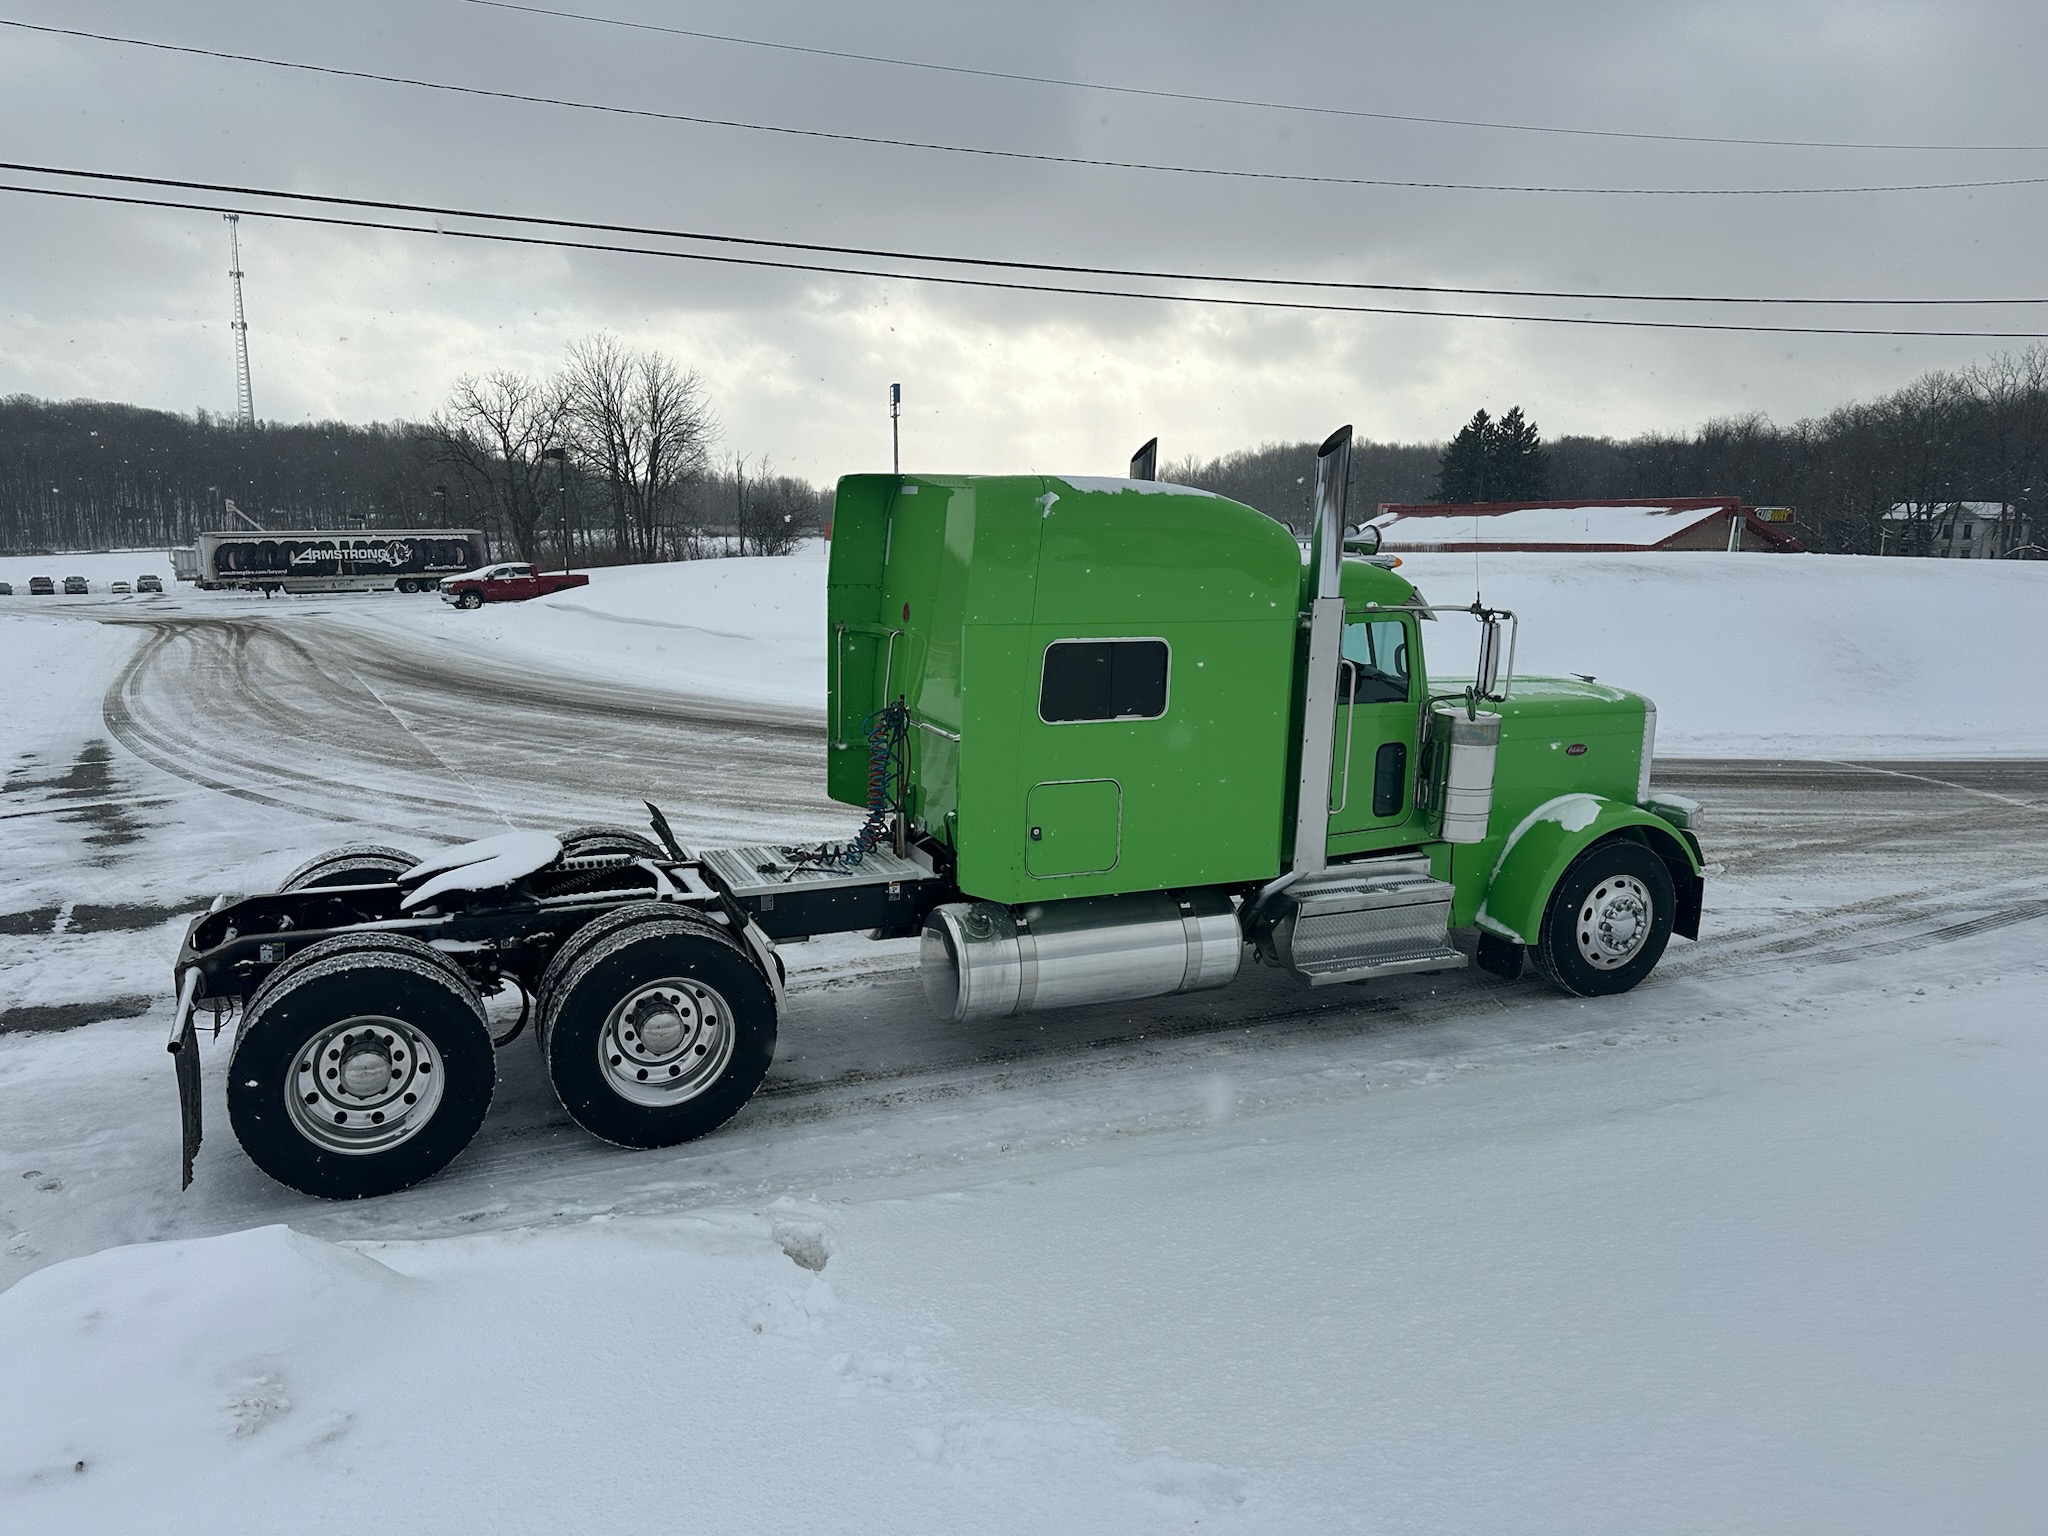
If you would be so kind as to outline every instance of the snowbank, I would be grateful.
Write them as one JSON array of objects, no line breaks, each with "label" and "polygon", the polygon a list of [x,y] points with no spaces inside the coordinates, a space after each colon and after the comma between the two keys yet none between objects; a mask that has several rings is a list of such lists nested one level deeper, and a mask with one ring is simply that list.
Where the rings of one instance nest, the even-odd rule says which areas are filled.
[{"label": "snowbank", "polygon": [[663,686],[702,696],[824,710],[826,545],[815,540],[791,556],[730,558],[595,569],[588,585],[534,601],[459,612],[435,599],[331,606],[338,615],[430,633],[438,639],[546,667]]},{"label": "snowbank", "polygon": [[[1672,755],[1957,757],[2048,754],[2048,564],[1711,553],[1569,555],[1512,553],[1480,555],[1476,583],[1489,603],[1510,607],[1522,618],[1516,668],[1526,673],[1585,674],[1648,694],[1659,704],[1659,748]],[[822,710],[826,679],[825,546],[813,545],[791,558],[710,561],[597,571],[590,587],[537,603],[458,614],[387,605],[378,613],[539,665],[560,666],[716,696]],[[1416,554],[1401,567],[1433,602],[1469,602],[1475,583],[1472,555]],[[1468,673],[1474,630],[1451,616],[1427,635],[1433,677],[1449,685]]]},{"label": "snowbank", "polygon": [[[1424,553],[1405,556],[1402,569],[1434,603],[1467,603],[1476,589],[1522,618],[1516,665],[1522,673],[1585,674],[1648,694],[1660,706],[1659,745],[1666,754],[1816,757],[1938,757],[2048,754],[2048,563],[1881,559],[1819,555]],[[822,714],[826,684],[825,544],[815,541],[789,557],[725,559],[594,570],[590,585],[546,599],[462,613],[431,599],[383,594],[293,599],[262,610],[369,625],[527,666],[668,688],[688,695]],[[149,611],[241,612],[252,599],[183,588],[164,599],[106,600],[108,616]],[[1472,628],[1452,616],[1427,635],[1433,678],[1453,684],[1470,668]],[[134,577],[142,554],[0,561],[0,565],[61,576],[77,570],[103,591],[102,569]],[[36,613],[35,599],[0,599],[0,616]]]},{"label": "snowbank", "polygon": [[[1674,553],[1658,555],[1421,554],[1404,557],[1403,570],[1434,603],[1468,602],[1476,586],[1488,603],[1513,609],[1521,617],[1517,670],[1558,675],[1578,671],[1650,695],[1659,707],[1659,748],[1666,753],[1741,756],[1915,756],[2040,755],[2048,747],[2048,563],[1883,559],[1847,556]],[[1469,666],[1470,646],[1460,634],[1455,652],[1432,651],[1432,676]]]}]

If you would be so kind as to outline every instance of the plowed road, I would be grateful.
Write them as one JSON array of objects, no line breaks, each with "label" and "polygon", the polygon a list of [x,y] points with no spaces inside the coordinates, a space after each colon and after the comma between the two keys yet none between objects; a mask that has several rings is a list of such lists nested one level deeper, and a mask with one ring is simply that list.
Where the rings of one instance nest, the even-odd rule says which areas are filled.
[{"label": "plowed road", "polygon": [[[498,1098],[480,1140],[445,1174],[418,1190],[360,1207],[324,1208],[270,1184],[239,1155],[219,1107],[227,1041],[205,1050],[211,1130],[193,1191],[177,1195],[175,1098],[159,1037],[169,1011],[39,1038],[0,1135],[0,1164],[92,1180],[93,1206],[54,1228],[13,1211],[25,1237],[10,1271],[117,1241],[285,1220],[344,1235],[402,1235],[812,1190],[927,1163],[1000,1158],[1034,1145],[1119,1136],[1282,1104],[1423,1084],[1451,1071],[1510,1070],[1557,1050],[1682,1049],[1694,1031],[1754,1029],[1863,989],[1950,984],[2048,952],[2048,764],[2037,762],[1859,763],[1659,761],[1657,784],[1708,804],[1708,922],[1699,945],[1675,942],[1655,977],[1628,997],[1587,1003],[1468,972],[1313,992],[1266,972],[1219,993],[1049,1014],[964,1031],[933,1022],[916,985],[914,946],[841,938],[792,948],[792,997],[776,1065],[759,1099],[719,1135],[666,1152],[626,1153],[591,1141],[554,1104],[535,1052],[523,1040],[502,1053]],[[281,612],[150,617],[102,705],[106,732],[143,763],[128,790],[174,808],[132,857],[203,858],[202,822],[255,816],[277,856],[311,854],[341,831],[415,846],[506,826],[641,820],[640,799],[661,801],[686,840],[844,835],[853,818],[821,796],[824,740],[817,715],[742,707],[598,681],[521,672],[308,605]],[[28,1199],[10,1178],[0,1207]]]}]

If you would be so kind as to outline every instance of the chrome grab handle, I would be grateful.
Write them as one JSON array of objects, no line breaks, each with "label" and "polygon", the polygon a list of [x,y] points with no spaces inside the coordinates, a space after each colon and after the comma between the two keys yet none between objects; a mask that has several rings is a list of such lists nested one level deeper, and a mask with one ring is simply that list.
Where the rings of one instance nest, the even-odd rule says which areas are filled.
[{"label": "chrome grab handle", "polygon": [[835,626],[833,663],[836,679],[834,696],[837,702],[837,711],[828,722],[828,750],[844,750],[852,745],[842,734],[842,717],[847,709],[844,679],[844,656],[845,642],[849,631],[880,636],[886,633],[889,643],[885,658],[885,672],[881,698],[886,704],[893,675],[893,655],[896,641],[905,632],[899,629],[884,630],[878,625],[859,624],[851,625],[843,622]]},{"label": "chrome grab handle", "polygon": [[1341,792],[1335,804],[1330,807],[1332,814],[1342,812],[1348,803],[1348,790],[1354,732],[1353,709],[1356,703],[1359,680],[1359,663],[1343,657],[1340,661],[1340,678],[1347,668],[1350,674],[1349,686],[1342,699],[1345,727],[1343,771],[1341,777]]}]

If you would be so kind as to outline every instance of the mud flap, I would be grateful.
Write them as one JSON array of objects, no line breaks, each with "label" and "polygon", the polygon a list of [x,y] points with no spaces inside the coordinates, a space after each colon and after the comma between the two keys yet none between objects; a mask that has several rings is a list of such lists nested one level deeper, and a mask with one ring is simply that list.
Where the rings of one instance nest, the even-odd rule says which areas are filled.
[{"label": "mud flap", "polygon": [[202,1102],[196,1032],[189,1014],[179,1037],[171,1046],[179,1094],[182,1137],[181,1191],[192,1184],[194,1162],[203,1137]]}]

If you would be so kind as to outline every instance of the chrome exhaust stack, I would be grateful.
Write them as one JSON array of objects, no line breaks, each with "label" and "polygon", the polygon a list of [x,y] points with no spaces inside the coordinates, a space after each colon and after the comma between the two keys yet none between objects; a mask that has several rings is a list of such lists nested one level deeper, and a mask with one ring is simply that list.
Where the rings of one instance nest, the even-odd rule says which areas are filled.
[{"label": "chrome exhaust stack", "polygon": [[1296,873],[1312,873],[1326,867],[1330,792],[1338,677],[1344,612],[1340,581],[1343,536],[1353,431],[1348,424],[1331,435],[1319,449],[1316,464],[1315,514],[1311,546],[1311,564],[1315,573],[1311,608],[1292,868]]}]

